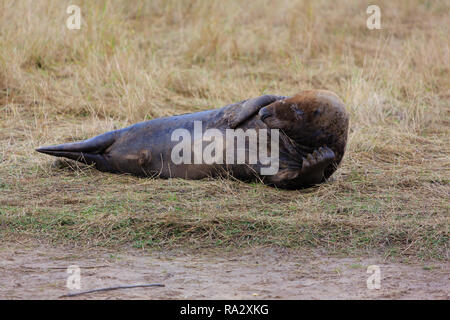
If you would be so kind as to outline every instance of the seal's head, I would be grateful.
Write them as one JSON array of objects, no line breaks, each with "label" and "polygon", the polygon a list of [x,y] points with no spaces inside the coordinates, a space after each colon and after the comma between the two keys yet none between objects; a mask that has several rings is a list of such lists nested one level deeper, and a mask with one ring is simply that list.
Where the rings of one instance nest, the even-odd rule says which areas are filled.
[{"label": "seal's head", "polygon": [[[324,90],[307,90],[286,99],[277,101],[263,108],[259,112],[260,119],[270,128],[278,129],[305,150],[311,151],[325,145],[332,149],[336,156],[334,163],[335,167],[339,164],[344,154],[348,131],[348,114],[341,99],[337,95],[332,92]],[[327,176],[331,174],[330,171],[326,173]]]}]

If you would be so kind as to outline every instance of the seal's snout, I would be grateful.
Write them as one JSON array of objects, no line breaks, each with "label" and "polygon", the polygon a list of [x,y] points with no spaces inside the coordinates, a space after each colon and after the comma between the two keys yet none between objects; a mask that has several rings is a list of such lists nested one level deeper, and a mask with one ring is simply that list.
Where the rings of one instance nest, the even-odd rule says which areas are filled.
[{"label": "seal's snout", "polygon": [[269,117],[271,116],[271,115],[270,111],[266,108],[262,108],[261,110],[260,108],[259,115],[261,120],[263,121]]}]

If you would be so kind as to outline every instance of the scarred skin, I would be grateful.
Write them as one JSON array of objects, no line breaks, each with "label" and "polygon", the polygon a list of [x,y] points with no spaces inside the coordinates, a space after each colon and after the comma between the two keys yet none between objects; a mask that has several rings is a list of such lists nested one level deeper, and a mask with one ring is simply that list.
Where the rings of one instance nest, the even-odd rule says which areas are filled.
[{"label": "scarred skin", "polygon": [[[341,100],[333,92],[322,90],[301,91],[296,96],[288,97],[267,95],[226,106],[218,109],[157,119],[139,123],[126,128],[106,133],[85,141],[41,148],[36,151],[56,156],[69,158],[85,163],[94,165],[101,171],[165,178],[175,177],[190,179],[199,179],[224,175],[230,175],[240,180],[249,181],[259,180],[268,185],[289,189],[299,189],[323,182],[336,170],[344,155],[348,131],[348,115]],[[193,137],[194,121],[203,121],[203,131],[210,128],[218,129],[225,135],[225,129],[279,129],[280,134],[279,153],[279,171],[274,175],[260,175],[260,170],[263,166],[260,162],[253,164],[173,164],[171,157],[172,149],[179,141],[171,141],[172,131],[179,128],[187,129]]]}]

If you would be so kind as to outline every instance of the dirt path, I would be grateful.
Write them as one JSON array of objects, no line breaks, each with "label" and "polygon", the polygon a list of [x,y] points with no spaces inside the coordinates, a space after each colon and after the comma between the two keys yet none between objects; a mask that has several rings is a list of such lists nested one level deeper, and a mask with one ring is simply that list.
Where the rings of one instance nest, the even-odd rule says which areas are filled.
[{"label": "dirt path", "polygon": [[[72,248],[56,248],[42,245],[36,246],[4,244],[0,250],[0,299],[53,299],[70,292],[66,287],[67,274],[66,269],[69,265],[78,265],[81,269],[81,291],[102,287],[148,283],[165,283],[165,288],[139,288],[88,294],[73,299],[350,299],[354,298],[371,299],[375,298],[394,299],[449,299],[449,263],[430,263],[404,264],[383,262],[383,258],[331,258],[317,254],[263,248],[247,250],[243,253],[230,253],[206,252],[188,253],[180,251],[153,253],[137,250],[122,250],[118,253],[111,250],[91,250]],[[368,276],[367,265],[379,265],[381,274],[381,288],[377,290],[368,290],[366,282]]]}]

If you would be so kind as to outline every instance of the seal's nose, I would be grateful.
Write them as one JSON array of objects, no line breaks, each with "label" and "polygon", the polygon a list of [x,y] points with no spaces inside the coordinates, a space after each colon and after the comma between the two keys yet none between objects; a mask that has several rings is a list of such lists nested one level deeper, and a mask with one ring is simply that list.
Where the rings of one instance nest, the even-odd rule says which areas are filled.
[{"label": "seal's nose", "polygon": [[268,108],[262,108],[261,110],[260,108],[259,115],[261,120],[263,121],[267,118],[271,116],[271,113],[266,109]]}]

